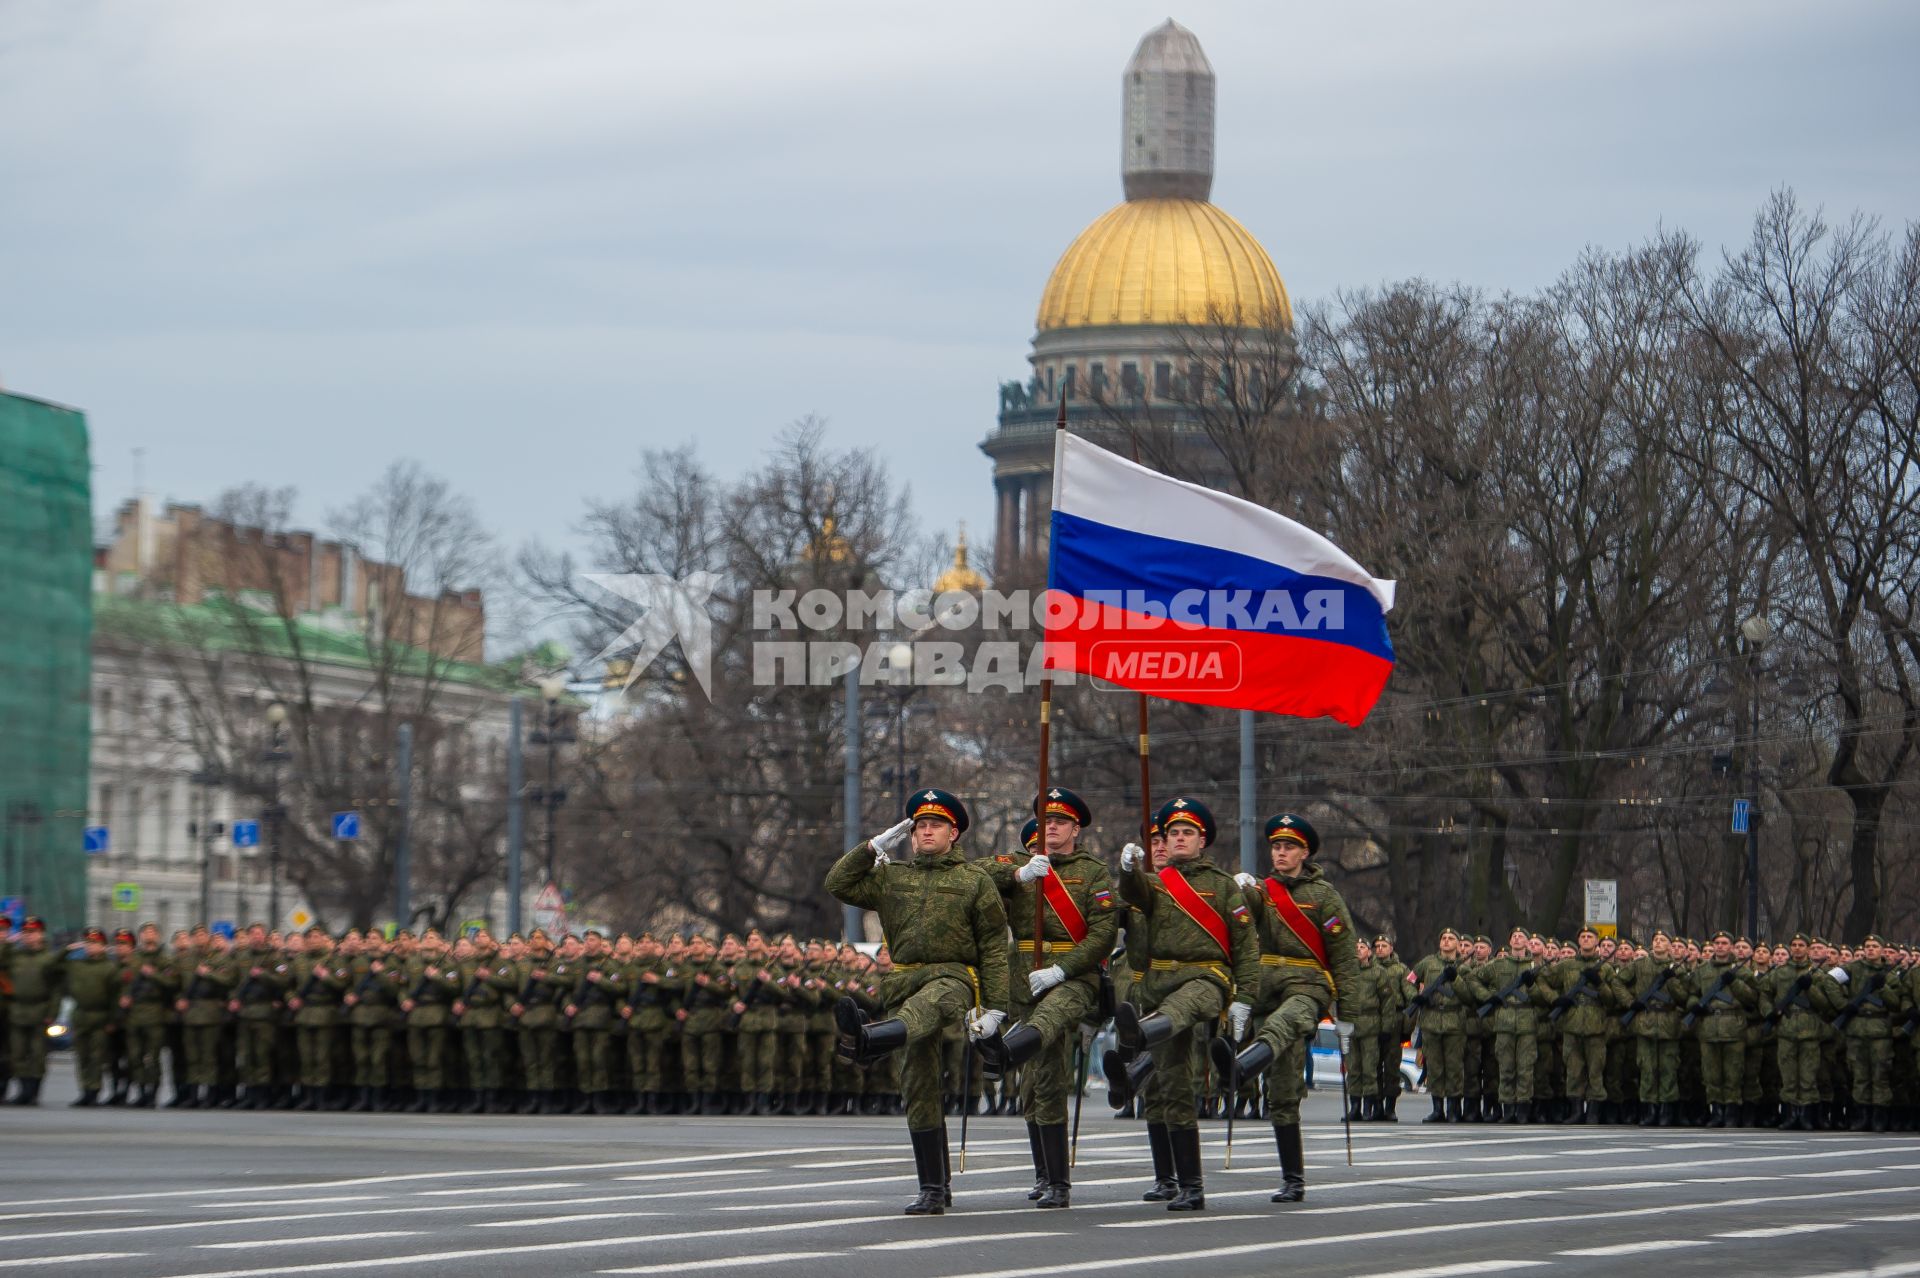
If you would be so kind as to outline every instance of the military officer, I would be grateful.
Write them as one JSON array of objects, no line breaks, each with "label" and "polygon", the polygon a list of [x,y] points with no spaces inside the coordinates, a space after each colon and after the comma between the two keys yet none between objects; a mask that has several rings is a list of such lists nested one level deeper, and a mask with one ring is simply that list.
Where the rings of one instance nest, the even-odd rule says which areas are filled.
[{"label": "military officer", "polygon": [[1253,1042],[1235,1057],[1231,1041],[1217,1038],[1212,1047],[1216,1068],[1228,1087],[1265,1069],[1269,1118],[1274,1128],[1284,1183],[1271,1202],[1299,1202],[1305,1197],[1305,1166],[1299,1107],[1305,1092],[1304,1070],[1309,1046],[1321,1021],[1344,991],[1358,984],[1348,905],[1313,861],[1321,841],[1311,823],[1295,813],[1280,813],[1264,825],[1273,872],[1264,881],[1244,872],[1234,879],[1252,906],[1258,928],[1263,980],[1260,987],[1261,1011],[1270,1007]]},{"label": "military officer", "polygon": [[[1116,904],[1105,861],[1079,848],[1082,832],[1093,823],[1089,805],[1069,788],[1054,786],[1034,802],[1044,828],[1042,846],[1028,854],[997,855],[979,863],[999,892],[1015,939],[1016,962],[1010,977],[1016,1026],[1002,1035],[982,1040],[981,1053],[1006,1071],[1020,1068],[1020,1097],[1036,1173],[1036,1206],[1050,1209],[1070,1206],[1067,1119],[1068,1098],[1075,1085],[1072,1057],[1080,1026],[1098,1007],[1103,966],[1117,939]],[[1042,935],[1035,936],[1037,909]]]},{"label": "military officer", "polygon": [[[871,1023],[856,1001],[844,998],[835,1008],[847,1053],[866,1063],[901,1050],[900,1079],[921,1191],[907,1214],[941,1214],[951,1200],[948,1143],[941,1103],[939,1035],[945,1025],[964,1019],[975,1040],[995,1034],[1004,1021],[1008,999],[1007,922],[1000,895],[989,878],[967,862],[957,846],[970,821],[964,803],[946,791],[930,787],[911,801],[908,819],[845,854],[829,871],[825,887],[844,904],[877,911],[895,963],[880,987],[887,1019]],[[911,859],[896,863],[892,857],[910,850]]]},{"label": "military officer", "polygon": [[1197,1111],[1202,1074],[1197,1067],[1204,1040],[1224,1010],[1233,1038],[1243,1038],[1251,1022],[1259,983],[1259,946],[1252,915],[1236,882],[1203,856],[1217,829],[1210,811],[1197,799],[1181,795],[1162,805],[1156,819],[1167,840],[1166,865],[1156,872],[1149,868],[1146,850],[1128,843],[1121,854],[1121,895],[1145,917],[1147,969],[1139,1006],[1121,1004],[1115,1019],[1121,1054],[1129,1061],[1149,1051],[1153,1062],[1146,1084],[1145,1109],[1156,1180],[1143,1199],[1166,1202],[1170,1211],[1202,1211],[1205,1205]]}]

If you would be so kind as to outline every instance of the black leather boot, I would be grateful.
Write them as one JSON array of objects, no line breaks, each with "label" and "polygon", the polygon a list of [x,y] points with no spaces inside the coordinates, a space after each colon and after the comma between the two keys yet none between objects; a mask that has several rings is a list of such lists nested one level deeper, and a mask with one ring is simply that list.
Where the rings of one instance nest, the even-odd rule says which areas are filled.
[{"label": "black leather boot", "polygon": [[78,1097],[70,1103],[69,1107],[94,1107],[98,1105],[98,1089],[82,1090]]},{"label": "black leather boot", "polygon": [[1030,1122],[1026,1126],[1030,1147],[1030,1151],[1035,1172],[1035,1184],[1027,1194],[1028,1201],[1038,1201],[1045,1193],[1048,1185],[1047,1168],[1041,1144],[1041,1138],[1039,1126]]},{"label": "black leather boot", "polygon": [[1424,1124],[1444,1123],[1448,1121],[1445,1110],[1445,1099],[1435,1094],[1432,1098],[1432,1112],[1420,1121]]},{"label": "black leather boot", "polygon": [[1178,1193],[1167,1205],[1168,1211],[1197,1211],[1205,1209],[1201,1155],[1200,1134],[1197,1128],[1169,1129]]},{"label": "black leather boot", "polygon": [[1045,1168],[1046,1187],[1036,1204],[1041,1209],[1062,1209],[1070,1206],[1070,1178],[1067,1127],[1065,1123],[1044,1125],[1038,1129]]},{"label": "black leather boot", "polygon": [[1040,1031],[1031,1025],[1022,1024],[987,1039],[978,1040],[976,1047],[987,1064],[1003,1073],[1024,1063],[1040,1049],[1042,1037]]},{"label": "black leather boot", "polygon": [[1115,1013],[1116,1033],[1123,1055],[1136,1055],[1172,1036],[1174,1026],[1165,1014],[1155,1013],[1142,1017],[1131,1003],[1121,1003]]},{"label": "black leather boot", "polygon": [[1153,1058],[1143,1053],[1128,1060],[1115,1051],[1108,1051],[1103,1058],[1109,1089],[1109,1102],[1118,1108],[1125,1108],[1135,1102],[1154,1067]]},{"label": "black leather boot", "polygon": [[1273,1194],[1270,1201],[1277,1203],[1303,1202],[1305,1195],[1305,1167],[1301,1128],[1296,1124],[1283,1126],[1275,1125],[1275,1131],[1283,1177],[1283,1184],[1280,1190]]},{"label": "black leather boot", "polygon": [[1142,1200],[1148,1202],[1169,1202],[1178,1194],[1170,1131],[1166,1124],[1149,1122],[1147,1129],[1153,1166],[1154,1183],[1151,1189],[1142,1195]]},{"label": "black leather boot", "polygon": [[910,1131],[920,1194],[904,1209],[907,1215],[943,1215],[946,1206],[945,1171],[945,1128]]},{"label": "black leather boot", "polygon": [[1241,1079],[1258,1076],[1266,1070],[1274,1058],[1273,1048],[1258,1038],[1236,1054],[1230,1041],[1224,1038],[1214,1038],[1208,1046],[1214,1067],[1224,1086],[1230,1090],[1237,1090]]}]

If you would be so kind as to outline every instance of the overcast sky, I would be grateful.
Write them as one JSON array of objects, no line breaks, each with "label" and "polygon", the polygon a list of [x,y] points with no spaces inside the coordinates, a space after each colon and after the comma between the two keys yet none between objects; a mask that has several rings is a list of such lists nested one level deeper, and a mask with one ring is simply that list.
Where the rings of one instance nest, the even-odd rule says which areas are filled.
[{"label": "overcast sky", "polygon": [[[97,516],[134,492],[136,448],[152,495],[198,501],[241,481],[296,485],[315,524],[394,458],[413,457],[469,493],[506,541],[568,542],[584,498],[625,490],[640,448],[691,441],[722,472],[737,472],[798,415],[827,417],[836,444],[877,446],[911,480],[926,525],[990,527],[990,465],[975,445],[993,425],[998,382],[1022,374],[1039,293],[1053,261],[1083,226],[1119,199],[1120,73],[1140,36],[1169,14],[1155,3],[648,3],[608,0],[124,0],[0,0],[0,386],[82,407],[92,423]],[[1215,199],[1265,243],[1297,303],[1414,274],[1500,291],[1547,283],[1587,244],[1619,248],[1675,225],[1715,246],[1741,240],[1768,190],[1784,183],[1831,212],[1867,211],[1894,228],[1919,215],[1920,4],[1625,0],[1602,3],[1187,3],[1171,13],[1199,36],[1219,77]]]}]

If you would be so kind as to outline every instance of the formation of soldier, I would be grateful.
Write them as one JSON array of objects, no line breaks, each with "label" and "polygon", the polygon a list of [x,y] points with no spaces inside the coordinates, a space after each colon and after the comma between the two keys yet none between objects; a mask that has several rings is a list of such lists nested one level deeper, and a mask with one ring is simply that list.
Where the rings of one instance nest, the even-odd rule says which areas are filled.
[{"label": "formation of soldier", "polygon": [[[1757,943],[1721,930],[1704,942],[1656,931],[1645,946],[1583,930],[1568,944],[1517,928],[1497,955],[1489,937],[1444,931],[1437,950],[1404,974],[1392,963],[1341,1001],[1346,1014],[1395,1025],[1403,1015],[1416,1027],[1433,1108],[1422,1122],[1566,1123],[1777,1127],[1790,1130],[1913,1131],[1920,1127],[1920,1066],[1915,1049],[1920,1020],[1920,950],[1872,936],[1852,948],[1799,932],[1782,944]],[[1381,1116],[1381,1094],[1364,1071],[1355,1079],[1355,1119]]]},{"label": "formation of soldier", "polygon": [[[1306,1195],[1299,1113],[1315,1032],[1331,1016],[1352,1024],[1344,1077],[1349,1121],[1397,1122],[1403,1041],[1411,1030],[1433,1106],[1422,1122],[1564,1122],[1914,1130],[1920,1117],[1920,950],[1871,937],[1854,949],[1801,934],[1778,946],[1718,933],[1704,943],[1656,932],[1644,947],[1584,930],[1569,944],[1516,928],[1505,944],[1447,929],[1435,953],[1403,966],[1389,937],[1355,938],[1350,910],[1313,861],[1319,838],[1307,820],[1284,812],[1265,824],[1270,875],[1226,874],[1205,856],[1217,829],[1204,803],[1183,795],[1160,807],[1145,846],[1126,844],[1115,873],[1080,841],[1092,812],[1070,789],[1051,787],[1022,833],[1022,850],[970,859],[960,846],[970,819],[956,795],[928,789],[900,824],[847,852],[826,877],[833,896],[879,915],[887,943],[872,957],[849,944],[782,937],[529,936],[272,933],[257,925],[232,940],[207,932],[88,931],[72,954],[50,947],[36,919],[0,936],[0,1012],[9,1027],[0,1076],[14,1104],[36,1104],[45,1069],[46,1027],[67,995],[81,1093],[74,1105],[482,1113],[906,1115],[921,1190],[908,1212],[937,1215],[952,1204],[950,1117],[987,1109],[1026,1117],[1039,1208],[1070,1206],[1069,1104],[1083,1095],[1093,1040],[1110,1021],[1118,1042],[1101,1069],[1116,1112],[1144,1119],[1153,1181],[1142,1197],[1179,1212],[1205,1209],[1198,1122],[1211,1115],[1262,1117],[1273,1127],[1285,1203]],[[174,1094],[160,1101],[164,1061]]]},{"label": "formation of soldier", "polygon": [[857,1069],[835,1061],[834,1003],[847,997],[877,1008],[879,984],[894,965],[886,948],[871,957],[848,944],[788,937],[607,937],[592,931],[555,942],[540,930],[498,942],[484,930],[450,941],[436,932],[331,936],[317,928],[280,935],[255,925],[231,941],[202,927],[163,938],[152,924],[112,935],[91,927],[73,952],[49,946],[41,922],[30,918],[12,935],[0,928],[0,1016],[11,1028],[0,1063],[0,1093],[12,1079],[11,1104],[36,1104],[46,1069],[47,1030],[66,996],[73,1000],[67,1029],[81,1091],[73,1106],[551,1114],[878,1114],[901,1112],[898,1083],[891,1068]]}]

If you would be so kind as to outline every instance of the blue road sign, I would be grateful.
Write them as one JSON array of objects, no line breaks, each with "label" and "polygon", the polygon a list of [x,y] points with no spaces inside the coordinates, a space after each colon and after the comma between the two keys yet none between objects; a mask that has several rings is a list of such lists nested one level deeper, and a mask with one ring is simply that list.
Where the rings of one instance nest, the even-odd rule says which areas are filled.
[{"label": "blue road sign", "polygon": [[0,916],[10,919],[17,920],[23,919],[25,915],[24,899],[19,896],[0,897]]},{"label": "blue road sign", "polygon": [[228,940],[234,939],[236,932],[235,923],[231,920],[216,920],[209,925],[209,929],[212,934],[220,936]]},{"label": "blue road sign", "polygon": [[360,814],[355,810],[332,813],[332,836],[338,840],[357,840],[360,835]]},{"label": "blue road sign", "polygon": [[1731,832],[1735,834],[1745,834],[1749,832],[1750,824],[1750,805],[1749,800],[1743,798],[1734,800],[1732,815]]},{"label": "blue road sign", "polygon": [[232,823],[232,845],[237,848],[258,847],[260,840],[260,823],[256,820],[237,820]]},{"label": "blue road sign", "polygon": [[109,827],[105,825],[85,827],[83,832],[84,850],[88,855],[103,854],[110,851],[110,834]]}]

